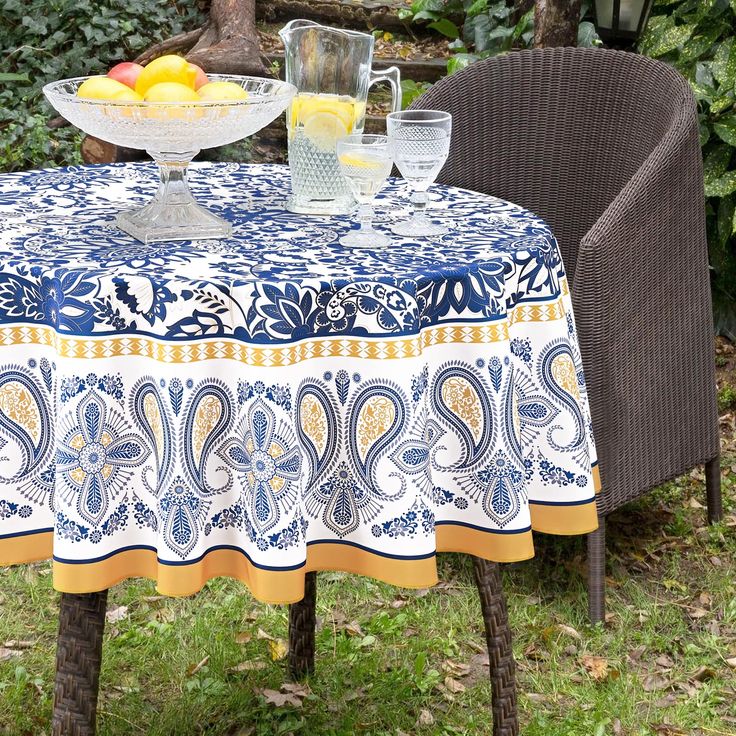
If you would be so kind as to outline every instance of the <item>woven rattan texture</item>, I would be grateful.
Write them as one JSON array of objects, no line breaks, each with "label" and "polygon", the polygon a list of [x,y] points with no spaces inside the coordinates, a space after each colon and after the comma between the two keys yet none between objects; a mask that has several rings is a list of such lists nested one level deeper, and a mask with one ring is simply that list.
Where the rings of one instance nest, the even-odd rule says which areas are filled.
[{"label": "woven rattan texture", "polygon": [[84,594],[62,594],[61,598],[52,727],[52,736],[94,736],[96,727],[96,711],[107,598],[107,590],[100,593]]},{"label": "woven rattan texture", "polygon": [[303,600],[289,606],[289,644],[288,663],[290,675],[296,680],[314,672],[316,613],[316,585],[317,575],[314,571],[305,575],[305,594]]},{"label": "woven rattan texture", "polygon": [[517,736],[519,732],[515,672],[515,663],[512,650],[512,637],[498,564],[474,557],[474,574],[479,593],[489,657],[494,727],[493,736]]},{"label": "woven rattan texture", "polygon": [[558,48],[524,51],[482,61],[440,81],[411,105],[453,113],[453,137],[449,159],[438,180],[495,195],[527,207],[546,219],[558,238],[571,285],[603,483],[598,509],[602,515],[719,453],[711,307],[705,231],[702,166],[695,104],[687,82],[669,66],[631,53],[599,49]]}]

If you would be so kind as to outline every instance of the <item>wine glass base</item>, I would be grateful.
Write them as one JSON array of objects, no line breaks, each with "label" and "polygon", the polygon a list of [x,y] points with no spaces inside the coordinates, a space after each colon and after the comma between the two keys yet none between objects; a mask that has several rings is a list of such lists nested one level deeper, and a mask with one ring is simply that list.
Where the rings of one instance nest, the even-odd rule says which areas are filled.
[{"label": "wine glass base", "polygon": [[349,247],[378,248],[391,245],[392,241],[390,237],[374,230],[365,231],[357,230],[353,230],[340,238],[340,244]]},{"label": "wine glass base", "polygon": [[424,221],[418,222],[412,219],[400,222],[392,226],[391,230],[394,234],[406,237],[436,236],[444,234],[448,232],[448,227],[428,221]]},{"label": "wine glass base", "polygon": [[155,200],[141,208],[120,212],[115,221],[119,228],[138,240],[146,244],[166,241],[228,238],[232,233],[232,227],[229,222],[211,213],[193,200],[183,203],[163,204]]}]

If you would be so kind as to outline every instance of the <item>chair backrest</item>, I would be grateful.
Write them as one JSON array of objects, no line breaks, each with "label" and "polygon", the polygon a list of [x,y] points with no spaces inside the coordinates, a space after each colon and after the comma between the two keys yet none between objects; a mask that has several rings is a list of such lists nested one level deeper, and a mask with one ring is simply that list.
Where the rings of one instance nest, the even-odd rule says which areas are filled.
[{"label": "chair backrest", "polygon": [[683,105],[693,105],[688,83],[669,66],[632,53],[599,49],[556,48],[515,52],[481,61],[435,84],[410,106],[415,109],[426,108],[446,110],[454,115],[450,156],[437,181],[498,196],[527,208],[546,219],[558,239],[570,281],[572,285],[580,240],[639,168],[678,117]]}]

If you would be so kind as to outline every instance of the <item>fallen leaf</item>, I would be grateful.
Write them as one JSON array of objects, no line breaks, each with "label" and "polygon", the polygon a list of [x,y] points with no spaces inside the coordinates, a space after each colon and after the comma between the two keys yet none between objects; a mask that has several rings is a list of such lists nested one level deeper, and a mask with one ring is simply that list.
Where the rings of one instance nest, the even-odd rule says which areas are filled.
[{"label": "fallen leaf", "polygon": [[0,661],[4,661],[21,655],[23,651],[15,649],[9,649],[4,647],[0,647]]},{"label": "fallen leaf", "polygon": [[274,640],[274,637],[273,637],[261,628],[258,628],[257,633],[257,637],[258,639],[269,640]]},{"label": "fallen leaf", "polygon": [[239,632],[235,637],[235,642],[238,644],[246,644],[252,640],[252,632]]},{"label": "fallen leaf", "polygon": [[646,676],[642,685],[642,689],[646,692],[651,692],[663,689],[669,686],[670,684],[669,680],[664,676],[655,673]]},{"label": "fallen leaf", "polygon": [[272,704],[276,707],[281,707],[288,705],[298,708],[302,707],[304,698],[311,693],[308,686],[294,683],[286,683],[280,687],[280,691],[268,689],[257,689],[256,693],[263,696],[268,704]]},{"label": "fallen leaf", "polygon": [[192,676],[201,670],[209,661],[210,658],[208,654],[199,662],[195,664],[188,667],[186,672],[186,676]]},{"label": "fallen leaf", "polygon": [[117,606],[107,610],[105,617],[107,622],[114,623],[119,621],[127,617],[128,611],[128,606]]},{"label": "fallen leaf", "polygon": [[446,676],[444,681],[444,685],[450,693],[456,694],[464,692],[467,688],[462,683],[452,677]]},{"label": "fallen leaf", "polygon": [[348,636],[358,636],[363,637],[364,633],[360,625],[357,621],[353,621],[345,625],[343,629]]},{"label": "fallen leaf", "polygon": [[442,670],[455,677],[464,677],[470,674],[471,670],[470,666],[466,664],[456,662],[447,658],[442,665]]},{"label": "fallen leaf", "polygon": [[565,624],[559,624],[558,629],[563,633],[577,640],[582,640],[582,636],[577,630],[570,626]]},{"label": "fallen leaf", "polygon": [[430,711],[426,709],[421,709],[417,722],[417,725],[421,727],[426,726],[430,726],[434,725],[435,721],[434,717]]},{"label": "fallen leaf", "polygon": [[687,732],[675,726],[668,724],[651,724],[651,727],[658,736],[687,736]]},{"label": "fallen leaf", "polygon": [[715,677],[716,673],[712,668],[705,666],[700,666],[693,675],[690,676],[690,679],[699,682],[704,682]]},{"label": "fallen leaf", "polygon": [[288,647],[285,641],[281,639],[273,639],[268,641],[269,652],[272,660],[277,661],[284,660],[288,652]]},{"label": "fallen leaf", "polygon": [[612,728],[613,736],[623,736],[623,730],[622,725],[620,719],[615,718],[612,724]]},{"label": "fallen leaf", "polygon": [[693,607],[688,609],[688,615],[693,619],[698,619],[708,615],[709,611],[706,609],[699,607]]},{"label": "fallen leaf", "polygon": [[35,642],[31,640],[10,640],[5,642],[3,646],[9,649],[14,649],[18,650],[29,649],[34,646]]},{"label": "fallen leaf", "polygon": [[666,669],[670,669],[674,666],[674,662],[670,656],[666,654],[662,654],[656,658],[655,662],[658,666]]},{"label": "fallen leaf", "polygon": [[732,657],[725,660],[726,664],[732,669],[736,669],[736,657]]},{"label": "fallen leaf", "polygon": [[255,661],[245,661],[234,666],[229,668],[228,671],[231,672],[236,673],[248,671],[253,671],[265,669],[268,666],[266,662],[265,662],[257,660]]},{"label": "fallen leaf", "polygon": [[583,666],[588,672],[594,680],[599,681],[605,680],[608,675],[608,660],[602,657],[588,655],[584,655],[580,660]]}]

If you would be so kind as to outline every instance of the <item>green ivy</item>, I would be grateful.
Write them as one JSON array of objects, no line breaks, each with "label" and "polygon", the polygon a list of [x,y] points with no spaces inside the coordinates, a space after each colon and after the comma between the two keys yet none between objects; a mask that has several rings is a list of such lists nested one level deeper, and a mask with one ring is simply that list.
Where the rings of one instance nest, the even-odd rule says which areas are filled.
[{"label": "green ivy", "polygon": [[736,340],[736,155],[736,0],[659,0],[655,5],[653,13],[639,47],[642,54],[670,63],[689,80],[698,103],[701,141],[704,158],[706,207],[716,326],[719,331]]},{"label": "green ivy", "polygon": [[[505,0],[413,0],[410,8],[400,13],[403,17],[427,23],[427,27],[442,34],[451,40],[449,47],[453,53],[448,62],[448,74],[453,73],[480,59],[507,52],[515,48],[528,48],[532,44],[534,32],[534,9],[530,10],[521,16],[516,23],[512,23],[513,5]],[[596,46],[601,44],[593,23],[582,19],[578,33],[578,46]],[[588,13],[588,3],[583,3],[582,18]],[[461,28],[455,21],[462,19]]]},{"label": "green ivy", "polygon": [[0,117],[0,172],[78,162],[81,133],[73,126],[50,131],[46,124],[55,114],[43,98],[41,88],[46,83],[57,79],[104,72],[115,63],[133,58],[152,44],[186,29],[197,27],[204,19],[198,0],[31,0],[1,0],[0,5]]}]

